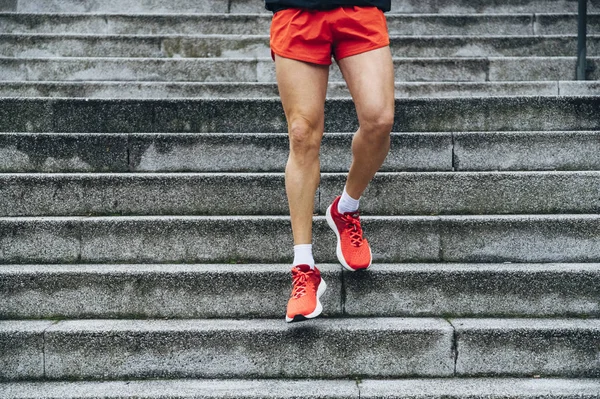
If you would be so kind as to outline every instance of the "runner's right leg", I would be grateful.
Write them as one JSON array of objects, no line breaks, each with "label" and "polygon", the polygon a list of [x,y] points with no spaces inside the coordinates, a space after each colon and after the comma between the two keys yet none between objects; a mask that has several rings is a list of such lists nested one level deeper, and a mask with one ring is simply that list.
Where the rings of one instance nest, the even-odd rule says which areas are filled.
[{"label": "runner's right leg", "polygon": [[[319,149],[324,130],[324,106],[327,88],[329,67],[281,57],[276,55],[275,59],[277,82],[288,125],[290,151],[285,173],[286,191],[289,204],[294,245],[312,244],[312,220],[314,209],[314,199],[320,178]],[[286,316],[287,321],[301,320],[318,316],[321,312],[322,308],[319,298],[326,286],[313,262],[308,268],[295,265],[293,272],[294,287],[288,305]]]}]

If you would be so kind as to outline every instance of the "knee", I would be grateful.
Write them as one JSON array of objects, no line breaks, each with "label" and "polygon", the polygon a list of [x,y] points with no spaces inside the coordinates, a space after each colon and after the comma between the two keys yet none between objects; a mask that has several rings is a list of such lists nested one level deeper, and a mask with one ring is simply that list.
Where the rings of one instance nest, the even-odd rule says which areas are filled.
[{"label": "knee", "polygon": [[290,149],[295,155],[310,156],[318,156],[323,130],[322,124],[312,123],[304,118],[296,118],[290,121],[289,128]]},{"label": "knee", "polygon": [[362,117],[360,125],[361,129],[375,139],[379,139],[381,140],[389,138],[391,130],[392,130],[394,121],[394,111],[392,107],[391,109],[381,110],[373,110]]}]

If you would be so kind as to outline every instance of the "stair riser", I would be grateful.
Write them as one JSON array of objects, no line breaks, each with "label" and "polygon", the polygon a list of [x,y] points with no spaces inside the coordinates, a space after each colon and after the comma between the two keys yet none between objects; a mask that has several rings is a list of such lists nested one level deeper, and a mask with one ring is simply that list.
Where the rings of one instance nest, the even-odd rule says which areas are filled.
[{"label": "stair riser", "polygon": [[[252,265],[188,265],[113,265],[33,266],[21,265],[0,267],[0,300],[3,304],[0,319],[80,318],[282,318],[290,292],[290,264],[268,266]],[[441,315],[456,317],[600,317],[600,306],[597,300],[600,294],[600,271],[597,264],[517,265],[374,265],[365,273],[341,272],[341,265],[318,265],[327,284],[326,294],[321,298],[324,308],[323,316],[378,317],[434,317]]]},{"label": "stair riser", "polygon": [[[450,324],[442,319],[390,319],[316,320],[309,323],[290,326],[280,320],[236,321],[72,321],[60,322],[40,332],[41,324],[33,324],[30,330],[3,329],[0,334],[3,343],[13,346],[12,356],[25,352],[31,355],[38,353],[37,365],[34,356],[29,358],[32,368],[40,368],[42,354],[38,342],[43,337],[44,368],[48,379],[190,378],[306,378],[397,377],[415,376],[424,377],[474,376],[511,376],[598,377],[600,370],[597,360],[600,323],[596,320],[535,320],[453,319]],[[36,379],[42,376],[21,371],[21,378]],[[3,380],[16,379],[20,376],[0,375]],[[7,363],[14,361],[2,352]],[[453,369],[456,355],[456,375]]]},{"label": "stair riser", "polygon": [[[216,82],[275,82],[275,65],[271,59],[115,59],[90,58],[38,59],[0,59],[0,71],[5,81],[80,81],[84,80],[99,81]],[[394,59],[395,81],[414,82],[428,81],[433,82],[540,81],[574,80],[576,65],[576,57],[535,57],[531,58],[454,58],[432,59]],[[595,68],[598,58],[590,57],[588,64],[594,69],[587,75],[590,80],[599,80],[600,68]],[[338,68],[334,66],[330,75],[330,80],[338,82],[343,80]]]},{"label": "stair riser", "polygon": [[[180,175],[113,174],[99,176],[74,174],[64,175],[13,174],[0,176],[0,216],[155,215],[289,215],[283,174],[240,174]],[[546,173],[443,173],[427,174],[420,173],[378,174],[364,194],[361,210],[364,214],[387,215],[480,214],[600,213],[600,172]],[[314,212],[323,215],[333,199],[342,192],[347,174],[323,174],[315,198]]]},{"label": "stair riser", "polygon": [[[147,263],[267,262],[290,263],[292,241],[288,217],[164,217],[112,218],[0,218],[0,237],[4,250],[0,259],[0,263]],[[597,215],[568,216],[552,215],[510,216],[469,217],[465,216],[364,218],[365,233],[373,248],[374,262],[600,262],[600,223]],[[315,256],[318,262],[338,262],[335,253],[335,237],[323,217],[316,217],[314,229]]]},{"label": "stair riser", "polygon": [[[196,58],[217,58],[270,57],[269,36],[251,37],[180,37],[132,37],[98,36],[84,37],[60,36],[31,36],[5,35],[0,37],[0,55],[7,57],[97,57]],[[577,52],[575,36],[571,36],[549,38],[537,37],[513,38],[509,37],[497,38],[432,38],[420,37],[412,38],[392,37],[390,45],[393,57],[528,57],[534,54],[539,57],[572,56]],[[587,56],[600,55],[600,37],[592,36],[587,39]]]},{"label": "stair riser", "polygon": [[174,379],[170,380],[95,382],[83,382],[7,383],[0,385],[10,399],[38,399],[42,397],[49,399],[114,399],[116,393],[126,398],[151,399],[221,399],[225,398],[252,399],[264,399],[267,392],[270,399],[297,399],[299,393],[306,399],[358,399],[362,398],[377,399],[421,399],[425,397],[432,399],[466,399],[478,397],[501,399],[598,399],[600,390],[600,382],[592,379],[525,378],[504,378],[500,379],[484,378],[471,379],[467,378],[440,379],[367,380],[361,378],[360,383],[350,380],[207,380]]},{"label": "stair riser", "polygon": [[[247,172],[282,172],[289,154],[287,134],[164,134],[160,135],[146,134],[20,134],[0,133],[0,172]],[[471,133],[394,133],[391,137],[391,150],[382,168],[381,172],[412,171],[452,171],[458,171],[591,170],[600,170],[600,132],[502,132],[490,133],[475,132]],[[351,161],[350,149],[352,134],[327,133],[323,138],[320,155],[322,172],[346,172]]]},{"label": "stair riser", "polygon": [[[62,322],[44,331],[45,372],[48,379],[101,379],[161,377],[166,378],[261,378],[345,378],[357,375],[390,376],[449,376],[453,374],[454,360],[452,349],[453,329],[448,323],[440,319],[372,319],[368,324],[358,320],[316,320],[309,323],[289,325],[281,319],[237,322],[216,320],[151,322],[91,321],[83,324],[91,328],[87,330],[81,330],[78,322]],[[22,338],[0,333],[5,337],[5,342],[14,346],[16,355],[21,349],[31,351],[27,342],[21,344]],[[31,380],[40,375],[24,375]],[[0,374],[0,378],[7,380],[8,376]]]},{"label": "stair riser", "polygon": [[[459,353],[456,364],[456,373],[461,376],[534,375],[560,375],[574,378],[583,377],[600,377],[600,363],[597,358],[600,353],[598,345],[600,338],[600,320],[574,321],[557,320],[539,321],[537,326],[529,320],[494,320],[480,321],[476,319],[451,320],[456,330],[457,348]],[[573,329],[574,325],[579,325],[577,333]]]},{"label": "stair riser", "polygon": [[[51,99],[0,99],[0,132],[59,132],[64,133],[99,132],[134,133],[208,132],[253,133],[287,132],[287,125],[279,99],[254,100],[117,100]],[[393,132],[502,131],[513,130],[519,131],[600,130],[600,97],[575,98],[501,98],[397,100]],[[354,132],[357,127],[353,102],[347,99],[327,100],[325,107],[325,132]]]},{"label": "stair riser", "polygon": [[[250,13],[269,13],[265,10],[263,1],[249,0],[236,0],[230,2],[226,0],[212,0],[199,3],[192,0],[181,0],[168,2],[163,0],[144,1],[136,0],[111,0],[100,2],[69,0],[41,0],[34,3],[10,1],[3,4],[2,11],[35,12],[64,12],[68,13],[81,12],[126,13]],[[541,10],[545,12],[577,12],[577,2],[570,0],[537,0],[514,2],[509,4],[492,2],[481,0],[474,1],[464,0],[458,0],[449,2],[409,0],[392,0],[392,11],[396,13],[482,13],[533,12]],[[598,10],[598,6],[593,1],[589,8],[591,12]]]},{"label": "stair riser", "polygon": [[[253,35],[268,34],[272,17],[268,14],[260,15],[179,15],[175,16],[163,15],[77,15],[59,14],[47,15],[25,14],[0,14],[0,33],[107,34],[188,34],[192,35],[213,34]],[[469,35],[474,37],[504,35],[574,35],[577,31],[577,16],[573,14],[541,14],[536,9],[536,14],[504,15],[404,15],[386,14],[389,35]],[[600,34],[600,15],[589,13],[588,18],[588,34]]]},{"label": "stair riser", "polygon": [[[259,98],[280,97],[275,83],[210,83],[178,82],[32,82],[0,82],[0,97],[48,97],[87,98],[142,98],[146,99],[155,98],[165,99],[172,98],[230,98],[234,99],[245,98]],[[577,96],[594,95],[600,90],[596,81],[562,81],[558,82],[396,82],[395,87],[395,98],[468,97],[529,96]],[[331,82],[328,87],[327,97],[332,98],[350,98],[350,94],[344,82]]]}]

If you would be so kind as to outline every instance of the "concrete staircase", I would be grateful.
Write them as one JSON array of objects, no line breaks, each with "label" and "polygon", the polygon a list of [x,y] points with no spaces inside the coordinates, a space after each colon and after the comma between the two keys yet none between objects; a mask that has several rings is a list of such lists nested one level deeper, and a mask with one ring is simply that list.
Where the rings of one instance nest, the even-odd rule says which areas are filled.
[{"label": "concrete staircase", "polygon": [[388,18],[396,70],[397,112],[390,154],[362,201],[364,226],[374,251],[375,265],[366,273],[346,273],[336,262],[333,234],[325,224],[324,210],[343,187],[356,121],[352,103],[335,66],[332,70],[322,154],[322,181],[315,200],[315,253],[328,285],[321,319],[288,325],[282,320],[290,287],[291,235],[282,174],[287,154],[287,134],[268,49],[269,16],[259,0],[35,0],[0,0],[0,355],[0,398],[600,398],[600,1],[589,1],[589,81],[575,83],[577,1],[571,0],[402,0],[395,0]]}]

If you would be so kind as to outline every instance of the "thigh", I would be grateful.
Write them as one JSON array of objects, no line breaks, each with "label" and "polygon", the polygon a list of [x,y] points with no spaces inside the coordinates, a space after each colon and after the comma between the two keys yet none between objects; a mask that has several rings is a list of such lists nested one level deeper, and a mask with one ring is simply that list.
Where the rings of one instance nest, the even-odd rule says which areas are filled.
[{"label": "thigh", "polygon": [[300,61],[275,55],[276,72],[278,87],[284,109],[289,125],[298,119],[302,119],[314,128],[322,128],[324,121],[324,105],[326,96],[328,79],[329,67]]},{"label": "thigh", "polygon": [[379,115],[384,115],[388,116],[394,112],[394,75],[393,64],[390,50],[387,46],[338,60],[338,64],[350,91],[356,106],[359,121],[370,120]]}]

